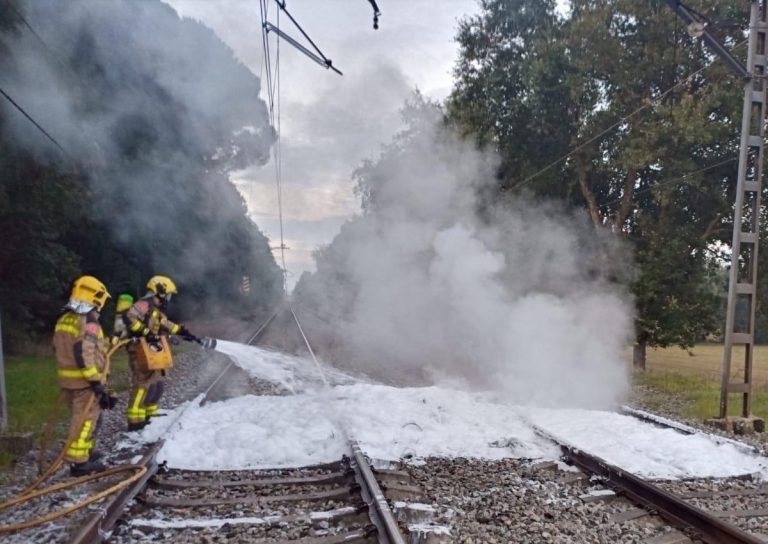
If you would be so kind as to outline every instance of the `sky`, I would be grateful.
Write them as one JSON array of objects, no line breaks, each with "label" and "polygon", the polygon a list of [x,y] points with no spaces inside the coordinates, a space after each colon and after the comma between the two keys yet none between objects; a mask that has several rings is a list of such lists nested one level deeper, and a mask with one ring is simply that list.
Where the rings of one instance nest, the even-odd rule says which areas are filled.
[{"label": "sky", "polygon": [[[479,11],[475,0],[377,0],[382,13],[378,31],[372,28],[372,8],[367,0],[288,0],[287,8],[322,51],[344,73],[343,77],[319,66],[285,43],[280,47],[280,121],[282,164],[282,206],[289,288],[295,284],[303,270],[313,270],[312,251],[331,241],[344,221],[359,211],[359,203],[354,195],[352,173],[363,159],[377,158],[380,149],[399,129],[399,109],[414,87],[432,99],[443,100],[451,90],[452,70],[458,52],[454,39],[459,19]],[[197,19],[213,29],[234,50],[237,57],[257,75],[264,76],[259,4],[254,0],[165,0],[181,15]],[[252,218],[277,248],[280,238],[274,162],[233,175],[233,180],[246,200]],[[300,38],[300,32],[282,15],[279,26],[293,37]],[[276,4],[271,3],[268,19],[277,25]],[[266,86],[262,77],[262,97],[266,98]],[[272,43],[273,64],[276,49]]]}]

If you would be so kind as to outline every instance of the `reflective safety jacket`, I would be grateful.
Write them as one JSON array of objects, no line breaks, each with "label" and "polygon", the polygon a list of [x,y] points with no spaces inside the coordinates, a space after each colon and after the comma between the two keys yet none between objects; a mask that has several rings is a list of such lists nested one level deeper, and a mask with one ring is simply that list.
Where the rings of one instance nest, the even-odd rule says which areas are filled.
[{"label": "reflective safety jacket", "polygon": [[58,367],[58,379],[60,387],[64,389],[81,389],[89,387],[91,382],[104,383],[104,378],[102,374],[106,365],[108,347],[99,320],[98,313],[79,314],[68,310],[60,316],[56,323],[53,341]]},{"label": "reflective safety jacket", "polygon": [[181,330],[181,325],[175,323],[168,319],[166,315],[158,308],[154,295],[150,293],[136,301],[126,313],[124,318],[127,329],[132,336],[136,337],[141,336],[145,336],[151,333],[156,335],[165,334],[178,334]]}]

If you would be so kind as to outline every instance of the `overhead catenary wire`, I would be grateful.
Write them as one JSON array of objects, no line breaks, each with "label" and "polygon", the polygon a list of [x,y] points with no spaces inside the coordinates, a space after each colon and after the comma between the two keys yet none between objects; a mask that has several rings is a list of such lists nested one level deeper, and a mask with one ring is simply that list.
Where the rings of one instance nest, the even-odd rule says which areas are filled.
[{"label": "overhead catenary wire", "polygon": [[[280,240],[281,261],[283,269],[283,288],[286,293],[287,265],[285,259],[285,253],[282,190],[281,120],[281,95],[280,42],[281,34],[276,32],[276,40],[274,82],[268,81],[268,96],[271,122],[276,128],[276,141],[273,150],[274,154]],[[291,303],[288,301],[288,307],[295,322],[305,345],[325,386],[329,387],[329,383]],[[267,23],[266,19],[268,11],[267,0],[260,0],[260,4],[262,19],[262,35],[263,39],[266,71],[271,79],[272,74]],[[285,9],[285,2],[275,1],[289,17],[298,28],[298,24]],[[276,21],[278,30],[280,25],[280,10],[277,11]],[[317,48],[302,29],[302,34]]]},{"label": "overhead catenary wire", "polygon": [[13,2],[4,2],[38,41],[52,56],[56,57],[53,51],[31,25],[20,11],[14,6]]},{"label": "overhead catenary wire", "polygon": [[0,89],[0,94],[15,108],[35,126],[44,136],[58,148],[67,159],[72,160],[71,156],[58,141],[35,120],[29,113],[1,88]]},{"label": "overhead catenary wire", "polygon": [[70,74],[76,76],[75,79],[78,79],[75,73],[47,43],[26,18],[13,4],[13,2],[5,2],[10,8],[10,9],[18,18],[46,51],[49,56],[55,60],[65,70]]},{"label": "overhead catenary wire", "polygon": [[[77,73],[55,49],[51,47],[25,16],[10,2],[6,0],[4,3],[8,5],[10,9],[23,24],[41,46],[47,56],[54,61],[62,70],[62,74],[69,78],[68,82],[77,87],[82,94],[90,84],[87,77],[84,77],[82,73]],[[75,129],[79,132],[83,142],[88,140],[88,134],[84,129],[81,121],[75,120],[73,124]],[[73,164],[76,164],[71,155],[64,153]]]},{"label": "overhead catenary wire", "polygon": [[[695,175],[711,170],[729,163],[737,161],[739,157],[732,157],[693,171],[684,174],[678,177],[668,179],[657,182],[650,186],[640,189],[634,191],[634,195],[644,194],[652,191],[659,187],[675,184],[686,180]],[[600,204],[602,206],[609,206],[622,200],[624,197],[622,195]]]},{"label": "overhead catenary wire", "polygon": [[[695,77],[718,61],[719,56],[715,60],[693,72],[681,80],[662,92],[654,99],[647,102],[623,117],[596,135],[576,146],[560,157],[524,179],[520,183],[515,184],[513,188],[520,188],[558,164],[566,160],[585,147],[594,142],[623,124],[644,110],[657,105],[669,94],[690,81]],[[733,51],[749,41],[745,40],[733,46]]]},{"label": "overhead catenary wire", "polygon": [[295,40],[280,30],[279,25],[276,30],[278,34],[288,41],[303,53],[327,68],[332,70],[342,76],[342,72],[333,66],[331,59],[327,58],[324,54],[287,9],[285,0],[274,0],[280,9],[278,12],[282,10],[299,31],[314,49],[317,55],[315,56]]},{"label": "overhead catenary wire", "polygon": [[[280,83],[280,34],[276,33],[276,42],[275,65],[273,70],[267,25],[268,5],[268,0],[260,0],[260,9],[262,20],[262,36],[264,51],[264,58],[265,72],[267,76],[267,94],[270,122],[275,130],[276,140],[272,149],[275,169],[275,178],[280,239],[279,245],[282,270],[282,280],[283,292],[287,291],[286,286],[288,273],[285,256],[284,224],[282,206],[282,170],[281,137]],[[281,12],[277,11],[277,24],[279,29]]]},{"label": "overhead catenary wire", "polygon": [[[277,133],[276,150],[277,154],[276,167],[276,175],[280,237],[280,242],[281,262],[283,270],[283,291],[287,292],[286,286],[287,280],[287,267],[285,257],[284,225],[283,218],[282,193],[282,173],[281,120],[281,85],[280,81],[281,77],[280,62],[280,39],[278,35],[276,46],[276,84],[277,106]],[[277,16],[278,28],[280,23],[280,14],[278,10]]]}]

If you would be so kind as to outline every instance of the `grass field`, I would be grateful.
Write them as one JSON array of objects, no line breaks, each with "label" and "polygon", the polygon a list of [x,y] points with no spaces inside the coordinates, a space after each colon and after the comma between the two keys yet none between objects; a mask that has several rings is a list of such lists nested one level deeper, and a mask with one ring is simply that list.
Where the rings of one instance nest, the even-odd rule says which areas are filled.
[{"label": "grass field", "polygon": [[[723,348],[721,344],[698,344],[690,352],[674,347],[662,349],[649,349],[647,355],[647,369],[653,372],[677,372],[688,375],[693,375],[709,379],[720,380]],[[756,346],[753,361],[753,383],[758,386],[768,386],[768,346]],[[733,349],[731,366],[733,379],[743,379],[744,355],[744,350],[741,346]]]},{"label": "grass field", "polygon": [[[37,431],[55,408],[59,394],[56,372],[56,362],[52,356],[30,356],[28,357],[9,357],[5,358],[6,384],[8,399],[9,421],[9,430],[13,432],[26,431]],[[111,374],[109,383],[111,388],[118,392],[126,390],[129,385],[129,376],[126,352],[122,351],[113,357]]]},{"label": "grass field", "polygon": [[[58,402],[59,396],[55,359],[51,356],[5,357],[5,372],[9,420],[8,429],[10,433],[32,432],[35,438],[36,444],[40,443],[42,432],[49,418],[53,418],[55,422],[63,422],[70,416],[67,408]],[[127,354],[122,350],[112,358],[112,369],[109,382],[110,388],[117,392],[125,391],[130,386],[130,376],[128,369]],[[0,451],[0,470],[9,467],[13,459],[6,453]],[[57,426],[58,434],[62,434],[65,430],[64,426]]]},{"label": "grass field", "polygon": [[[682,401],[683,411],[682,415],[699,419],[709,418],[718,414],[719,410],[721,370],[723,347],[718,344],[701,344],[695,346],[690,353],[679,348],[649,349],[647,360],[647,373],[635,373],[636,382],[678,398]],[[768,419],[768,346],[756,346],[753,363],[753,401],[752,410],[755,415]],[[733,351],[731,381],[743,381],[744,351],[740,348]],[[729,406],[729,415],[740,415],[741,394],[733,394]]]}]

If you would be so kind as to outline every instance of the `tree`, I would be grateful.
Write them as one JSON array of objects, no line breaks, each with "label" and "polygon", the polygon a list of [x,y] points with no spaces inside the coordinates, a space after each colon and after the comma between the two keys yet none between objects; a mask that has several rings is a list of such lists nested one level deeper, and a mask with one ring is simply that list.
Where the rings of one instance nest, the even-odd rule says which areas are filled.
[{"label": "tree", "polygon": [[[503,161],[499,174],[499,192],[524,189],[543,196],[554,196],[584,209],[596,227],[607,227],[633,244],[639,272],[632,288],[637,302],[636,339],[636,364],[644,366],[645,345],[688,347],[705,332],[714,330],[713,311],[718,306],[711,291],[712,244],[728,238],[740,118],[741,88],[721,63],[716,63],[701,43],[687,36],[663,2],[640,3],[629,0],[573,0],[569,16],[557,18],[552,3],[540,3],[534,8],[522,1],[485,0],[480,14],[461,23],[458,39],[461,53],[456,69],[457,84],[449,101],[450,118],[466,132],[499,151]],[[745,21],[744,8],[736,1],[724,1],[708,8],[711,19]],[[721,37],[732,46],[743,39],[738,29],[730,29]]]},{"label": "tree", "polygon": [[[156,273],[169,274],[181,287],[180,310],[185,318],[222,312],[246,316],[282,297],[282,274],[271,254],[267,238],[247,216],[246,204],[228,177],[233,170],[266,163],[274,137],[264,102],[259,97],[259,81],[215,34],[198,22],[179,18],[173,9],[159,1],[96,3],[80,0],[64,3],[51,0],[12,3],[31,23],[47,48],[24,26],[15,10],[0,10],[0,68],[3,88],[66,148],[65,157],[4,99],[0,99],[0,221],[5,249],[0,256],[0,301],[13,350],[29,335],[47,331],[67,295],[70,280],[84,271],[103,279],[114,295],[123,290],[143,295],[146,278]],[[252,289],[248,296],[239,291],[243,277],[250,277]]]}]

